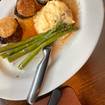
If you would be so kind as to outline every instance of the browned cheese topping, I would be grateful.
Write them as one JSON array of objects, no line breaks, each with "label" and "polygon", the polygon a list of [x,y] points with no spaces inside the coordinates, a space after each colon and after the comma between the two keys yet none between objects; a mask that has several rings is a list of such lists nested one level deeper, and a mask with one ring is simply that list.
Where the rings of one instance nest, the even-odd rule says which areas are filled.
[{"label": "browned cheese topping", "polygon": [[73,20],[73,18],[72,13],[70,9],[64,2],[60,1],[52,0],[53,1],[48,1],[48,3],[38,12],[37,13],[33,18],[35,28],[38,33],[46,32],[47,31],[53,27],[58,21],[64,21],[66,23],[72,24],[76,22]]}]

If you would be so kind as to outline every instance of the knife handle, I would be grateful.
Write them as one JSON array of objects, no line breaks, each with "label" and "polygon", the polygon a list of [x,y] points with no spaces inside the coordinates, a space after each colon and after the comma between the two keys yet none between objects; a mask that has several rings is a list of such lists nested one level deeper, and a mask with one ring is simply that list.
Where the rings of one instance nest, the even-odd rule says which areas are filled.
[{"label": "knife handle", "polygon": [[53,90],[49,100],[47,105],[57,105],[62,95],[62,93],[60,89],[57,89]]},{"label": "knife handle", "polygon": [[51,50],[51,48],[50,47],[46,47],[46,49],[45,47],[43,51],[44,53],[44,57],[37,67],[37,69],[33,80],[32,85],[29,92],[27,99],[27,102],[31,105],[34,103],[35,103],[36,99],[37,100],[39,92],[40,92],[41,85],[43,81],[43,80],[46,70],[48,63],[49,58]]}]

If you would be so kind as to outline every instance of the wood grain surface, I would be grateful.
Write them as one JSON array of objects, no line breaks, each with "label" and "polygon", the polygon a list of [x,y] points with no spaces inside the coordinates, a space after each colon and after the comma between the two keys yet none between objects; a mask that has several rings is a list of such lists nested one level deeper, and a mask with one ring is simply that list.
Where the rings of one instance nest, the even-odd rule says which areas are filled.
[{"label": "wood grain surface", "polygon": [[[78,96],[79,99],[82,104],[83,105],[105,105],[105,23],[104,21],[104,25],[102,33],[96,48],[86,64],[82,67],[80,71],[64,84],[71,86],[75,91]],[[0,105],[29,105],[25,102],[27,101],[14,101],[16,102],[4,100],[1,99],[0,101]]]}]

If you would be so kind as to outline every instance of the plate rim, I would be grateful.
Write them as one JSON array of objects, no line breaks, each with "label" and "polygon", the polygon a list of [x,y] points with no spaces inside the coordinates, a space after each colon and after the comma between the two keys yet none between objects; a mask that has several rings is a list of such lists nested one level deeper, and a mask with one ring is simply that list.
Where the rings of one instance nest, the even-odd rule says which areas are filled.
[{"label": "plate rim", "polygon": [[[102,10],[103,14],[102,14],[103,16],[102,16],[102,23],[100,27],[101,27],[100,34],[98,37],[97,41],[96,41],[97,43],[95,43],[94,49],[91,51],[88,58],[88,56],[83,65],[81,65],[81,67],[79,68],[80,69],[87,61],[91,55],[93,51],[96,48],[96,45],[97,45],[100,36],[103,28],[103,24],[104,24],[104,16],[105,16],[105,14],[104,14],[104,3],[103,3],[103,0],[100,1],[102,3],[103,6],[103,10]],[[8,99],[8,100],[25,100],[26,98],[24,97],[23,99],[17,99],[15,98],[15,99],[12,99],[7,97],[1,97],[2,99]],[[63,83],[68,80],[69,78],[71,78],[71,77],[68,77],[68,79],[63,81]],[[78,72],[79,70],[76,70],[76,72],[74,74],[71,75],[74,75],[76,72]],[[41,94],[41,95],[44,95],[44,94]],[[58,87],[58,86],[55,86]],[[49,91],[50,92],[51,90]],[[60,84],[59,85],[60,86]],[[54,88],[53,88],[54,89]],[[46,93],[45,93],[46,94]]]}]

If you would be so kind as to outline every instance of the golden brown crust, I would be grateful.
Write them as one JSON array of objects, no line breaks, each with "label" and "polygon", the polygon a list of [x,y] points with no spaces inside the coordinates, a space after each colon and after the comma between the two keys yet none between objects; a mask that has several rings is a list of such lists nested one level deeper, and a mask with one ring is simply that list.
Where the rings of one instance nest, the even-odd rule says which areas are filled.
[{"label": "golden brown crust", "polygon": [[15,32],[9,37],[5,38],[0,37],[0,43],[3,44],[11,42],[17,42],[21,41],[23,32],[21,27],[18,23],[18,25]]},{"label": "golden brown crust", "polygon": [[0,32],[0,43],[3,44],[11,42],[17,42],[21,40],[22,39],[23,31],[20,25],[17,20],[18,19],[15,19],[10,17],[6,17],[2,19],[0,19],[4,21],[1,22],[1,20],[0,23],[1,23],[3,24],[0,24],[0,29],[1,29]]},{"label": "golden brown crust", "polygon": [[17,15],[19,15],[21,17],[30,17],[34,15],[36,11],[35,4],[34,0],[18,0],[16,6],[16,11],[15,11]]},{"label": "golden brown crust", "polygon": [[2,19],[0,19],[0,35],[2,38],[6,38],[9,37],[15,32],[18,25],[17,21],[13,18],[11,17],[6,17]]}]

